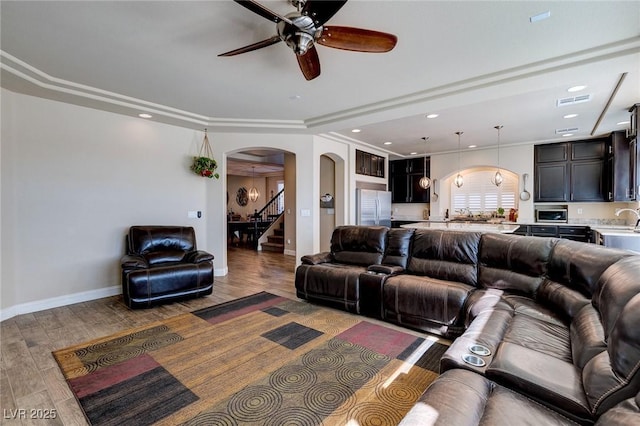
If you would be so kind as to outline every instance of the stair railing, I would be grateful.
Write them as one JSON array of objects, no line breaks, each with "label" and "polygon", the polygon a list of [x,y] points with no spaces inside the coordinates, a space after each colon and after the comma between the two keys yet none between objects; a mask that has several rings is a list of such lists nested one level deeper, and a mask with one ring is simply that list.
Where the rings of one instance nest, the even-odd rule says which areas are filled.
[{"label": "stair railing", "polygon": [[284,188],[271,198],[258,212],[257,208],[252,216],[253,226],[251,238],[254,249],[257,249],[258,240],[264,233],[282,214],[284,210]]}]

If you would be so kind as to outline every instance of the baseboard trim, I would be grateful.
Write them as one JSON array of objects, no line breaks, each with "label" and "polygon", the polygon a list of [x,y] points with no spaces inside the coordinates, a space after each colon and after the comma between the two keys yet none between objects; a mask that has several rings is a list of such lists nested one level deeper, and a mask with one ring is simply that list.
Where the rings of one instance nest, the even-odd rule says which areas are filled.
[{"label": "baseboard trim", "polygon": [[294,250],[289,250],[285,249],[284,252],[285,255],[294,256],[296,256],[296,251]]},{"label": "baseboard trim", "polygon": [[[228,273],[228,268],[226,265],[224,268],[220,268],[214,269],[214,276],[226,276]],[[214,280],[214,284],[215,286],[215,282]]]},{"label": "baseboard trim", "polygon": [[18,315],[26,314],[59,307],[117,295],[123,293],[120,285],[86,291],[73,294],[55,297],[16,305],[0,310],[0,322]]}]

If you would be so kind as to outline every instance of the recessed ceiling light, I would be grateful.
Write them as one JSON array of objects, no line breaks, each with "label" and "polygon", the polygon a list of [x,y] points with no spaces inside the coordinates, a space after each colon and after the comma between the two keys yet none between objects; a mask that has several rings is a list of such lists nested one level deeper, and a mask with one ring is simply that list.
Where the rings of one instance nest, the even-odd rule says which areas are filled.
[{"label": "recessed ceiling light", "polygon": [[573,136],[573,133],[566,133],[561,136],[565,137]]},{"label": "recessed ceiling light", "polygon": [[142,118],[149,119],[147,118],[152,118],[152,115],[146,113],[142,113],[137,115],[141,118]]},{"label": "recessed ceiling light", "polygon": [[571,88],[567,89],[568,92],[577,92],[585,89],[588,86],[582,85],[576,85],[578,86],[569,87]]},{"label": "recessed ceiling light", "polygon": [[417,152],[411,152],[410,155],[417,155]]},{"label": "recessed ceiling light", "polygon": [[432,113],[434,114],[430,114],[426,115],[426,118],[431,119],[436,118],[440,115],[438,114]]},{"label": "recessed ceiling light", "polygon": [[386,142],[384,142],[384,145],[390,145],[393,143],[389,141]]},{"label": "recessed ceiling light", "polygon": [[361,129],[354,129],[350,132],[355,133],[357,133],[361,132]]},{"label": "recessed ceiling light", "polygon": [[475,148],[478,146],[476,145],[469,145],[468,148]]},{"label": "recessed ceiling light", "polygon": [[529,18],[530,22],[533,23],[541,21],[549,18],[551,15],[550,11],[546,11],[532,16]]},{"label": "recessed ceiling light", "polygon": [[630,123],[630,121],[624,121],[616,123],[618,125],[629,125]]},{"label": "recessed ceiling light", "polygon": [[563,118],[567,119],[572,118],[574,118],[578,116],[578,114],[568,114],[563,117]]},{"label": "recessed ceiling light", "polygon": [[301,99],[301,96],[299,95],[293,95],[289,96],[289,99],[292,100],[297,100]]}]

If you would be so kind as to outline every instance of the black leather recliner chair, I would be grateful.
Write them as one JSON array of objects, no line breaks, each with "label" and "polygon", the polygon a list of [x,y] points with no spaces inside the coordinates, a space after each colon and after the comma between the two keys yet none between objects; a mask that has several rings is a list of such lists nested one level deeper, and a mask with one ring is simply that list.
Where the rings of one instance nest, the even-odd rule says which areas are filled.
[{"label": "black leather recliner chair", "polygon": [[123,295],[125,303],[131,308],[149,307],[158,304],[199,297],[211,294],[214,280],[213,269],[213,255],[204,251],[197,250],[195,232],[192,227],[172,226],[131,226],[126,239],[126,255],[122,257],[121,262]]}]

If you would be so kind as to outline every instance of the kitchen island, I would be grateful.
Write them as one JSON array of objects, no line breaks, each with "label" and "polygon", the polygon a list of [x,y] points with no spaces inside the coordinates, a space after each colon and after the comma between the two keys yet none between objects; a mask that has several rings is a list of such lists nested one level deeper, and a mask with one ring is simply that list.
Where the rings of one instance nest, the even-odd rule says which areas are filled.
[{"label": "kitchen island", "polygon": [[464,231],[483,232],[506,233],[512,233],[518,229],[521,226],[517,224],[489,223],[483,222],[441,222],[421,221],[419,222],[400,225],[403,228],[428,229],[449,230]]}]

